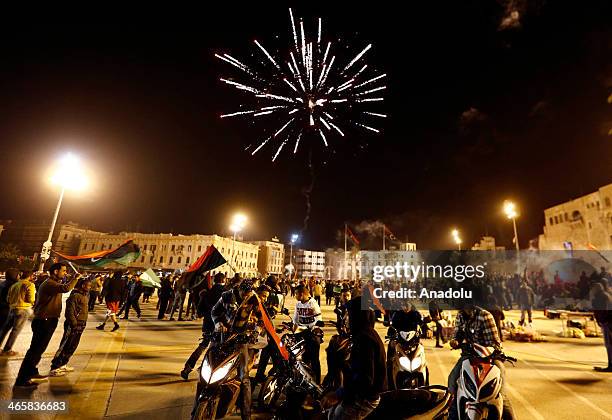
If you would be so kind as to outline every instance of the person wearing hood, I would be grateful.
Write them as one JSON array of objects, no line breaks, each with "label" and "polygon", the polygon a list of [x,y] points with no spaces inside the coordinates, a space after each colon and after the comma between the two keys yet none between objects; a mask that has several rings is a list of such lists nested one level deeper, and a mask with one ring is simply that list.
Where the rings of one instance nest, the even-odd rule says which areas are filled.
[{"label": "person wearing hood", "polygon": [[333,410],[330,418],[336,420],[358,420],[366,417],[380,404],[380,394],[386,390],[386,366],[384,345],[379,335],[374,329],[375,319],[375,312],[369,309],[362,309],[361,297],[355,297],[347,305],[349,320],[349,327],[352,337],[353,345],[351,349],[349,361],[349,375],[344,382],[344,387],[337,390],[335,394],[324,398],[323,406],[342,400]]},{"label": "person wearing hood", "polygon": [[66,302],[64,332],[58,349],[51,363],[51,369],[49,375],[53,377],[63,376],[75,369],[68,366],[68,362],[76,350],[79,344],[81,336],[87,324],[89,300],[89,293],[91,286],[91,280],[88,278],[82,278],[70,295]]}]

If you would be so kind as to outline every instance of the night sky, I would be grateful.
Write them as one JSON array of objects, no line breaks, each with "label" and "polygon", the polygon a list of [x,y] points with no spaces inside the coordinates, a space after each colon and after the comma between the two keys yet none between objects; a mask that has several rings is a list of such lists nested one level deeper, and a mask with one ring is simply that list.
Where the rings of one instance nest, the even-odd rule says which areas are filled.
[{"label": "night sky", "polygon": [[[314,154],[315,182],[311,197],[312,213],[301,245],[312,248],[342,245],[338,233],[347,220],[369,249],[381,245],[354,226],[363,221],[384,220],[399,239],[413,241],[422,249],[451,247],[449,229],[459,227],[467,245],[489,232],[503,245],[511,246],[512,227],[500,212],[504,198],[516,199],[520,209],[519,232],[522,247],[542,230],[544,208],[593,191],[612,180],[612,104],[607,103],[612,91],[612,3],[608,1],[489,1],[437,2],[372,2],[357,7],[355,2],[301,2],[293,11],[314,29],[314,17],[323,16],[325,28],[357,50],[372,41],[368,62],[390,75],[383,111],[389,114],[380,135],[352,135],[344,141],[367,147],[340,147],[333,155]],[[244,239],[288,238],[291,232],[302,230],[306,206],[302,190],[309,182],[306,152],[297,155],[285,154],[272,164],[273,149],[265,149],[253,158],[243,147],[261,138],[266,126],[253,126],[239,120],[219,119],[221,113],[235,111],[246,96],[218,82],[221,75],[238,75],[234,68],[213,58],[214,52],[228,52],[249,62],[255,37],[274,50],[285,51],[291,40],[287,5],[241,5],[233,1],[214,9],[90,10],[3,14],[0,29],[0,219],[51,219],[58,193],[43,180],[48,166],[67,150],[79,154],[92,173],[91,187],[86,194],[68,194],[60,218],[77,221],[98,230],[226,234],[231,214],[240,209],[250,216]]]}]

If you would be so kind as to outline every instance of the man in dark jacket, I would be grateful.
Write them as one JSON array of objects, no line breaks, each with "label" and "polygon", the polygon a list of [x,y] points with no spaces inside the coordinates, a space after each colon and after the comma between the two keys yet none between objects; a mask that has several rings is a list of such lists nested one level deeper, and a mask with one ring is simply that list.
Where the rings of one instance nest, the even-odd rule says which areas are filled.
[{"label": "man in dark jacket", "polygon": [[161,281],[161,287],[159,291],[159,305],[158,320],[164,319],[168,303],[172,295],[172,284],[170,280],[170,276],[165,276]]},{"label": "man in dark jacket", "polygon": [[100,325],[95,328],[99,330],[104,330],[105,324],[110,318],[114,323],[113,332],[119,329],[119,325],[117,322],[117,314],[119,310],[119,304],[124,293],[125,283],[122,277],[122,272],[115,272],[112,277],[108,279],[104,286],[103,293],[107,308],[107,312],[105,320]]},{"label": "man in dark jacket", "polygon": [[221,273],[217,273],[214,278],[214,286],[209,290],[203,290],[200,295],[198,309],[198,315],[203,317],[202,332],[202,337],[198,346],[193,352],[186,362],[184,368],[180,374],[184,380],[188,380],[189,374],[195,367],[200,357],[210,342],[210,337],[215,328],[211,313],[213,307],[219,300],[225,290],[225,274]]},{"label": "man in dark jacket", "polygon": [[[336,398],[343,400],[333,410],[331,418],[335,420],[358,420],[367,417],[378,405],[380,401],[380,394],[386,390],[386,377],[385,354],[384,346],[379,335],[374,329],[375,315],[372,310],[361,310],[361,297],[355,297],[347,304],[349,316],[349,325],[353,342],[349,362],[350,369],[349,376],[344,382],[344,387],[339,389],[336,393]],[[323,404],[333,402],[334,398],[327,397]]]},{"label": "man in dark jacket", "polygon": [[521,311],[521,317],[518,325],[524,325],[525,321],[525,314],[527,311],[529,326],[532,322],[532,307],[534,303],[535,294],[532,288],[528,285],[526,281],[523,281],[518,291],[518,301]]},{"label": "man in dark jacket", "polygon": [[73,368],[66,365],[76,350],[80,341],[81,336],[87,324],[88,310],[88,296],[91,286],[91,280],[87,278],[83,278],[78,283],[66,302],[64,333],[61,340],[60,345],[51,363],[50,376],[64,376],[65,374],[74,370]]},{"label": "man in dark jacket", "polygon": [[15,383],[16,387],[33,387],[38,382],[44,381],[47,377],[39,374],[37,366],[53,335],[58,323],[62,308],[62,294],[71,291],[80,277],[77,273],[71,281],[64,284],[63,280],[67,272],[65,263],[56,263],[51,266],[49,270],[50,277],[40,286],[34,309],[34,318],[31,325],[33,334],[31,344],[23,360]]},{"label": "man in dark jacket", "polygon": [[135,276],[133,280],[129,286],[127,298],[123,307],[118,315],[121,315],[125,310],[125,314],[123,318],[125,320],[129,319],[129,310],[133,307],[137,314],[138,318],[142,317],[141,316],[141,312],[139,304],[139,300],[144,290],[140,277]]},{"label": "man in dark jacket", "polygon": [[429,303],[429,313],[431,318],[435,323],[436,329],[435,333],[436,343],[435,348],[440,348],[444,347],[440,344],[440,340],[443,340],[442,333],[442,326],[440,322],[442,318],[442,312],[439,306],[435,300],[431,300]]}]

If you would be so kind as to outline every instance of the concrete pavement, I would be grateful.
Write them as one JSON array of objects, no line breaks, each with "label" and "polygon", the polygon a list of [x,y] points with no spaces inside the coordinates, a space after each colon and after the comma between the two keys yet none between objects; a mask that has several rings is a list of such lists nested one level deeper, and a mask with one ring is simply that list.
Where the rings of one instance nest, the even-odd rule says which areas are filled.
[{"label": "concrete pavement", "polygon": [[[105,312],[102,305],[97,306],[96,313],[92,314],[79,348],[70,363],[76,370],[63,377],[51,378],[33,391],[13,391],[12,386],[22,358],[31,340],[29,325],[23,331],[14,349],[22,356],[0,359],[0,399],[27,398],[38,400],[68,400],[70,411],[68,415],[11,415],[10,418],[36,418],[45,419],[59,418],[168,419],[187,419],[191,410],[196,378],[195,371],[190,382],[183,381],[178,374],[200,336],[201,321],[185,322],[156,321],[155,303],[152,299],[150,304],[143,304],[143,316],[141,320],[121,321],[121,329],[114,333],[110,333],[110,326],[103,332],[94,329]],[[540,312],[536,312],[534,326],[546,335],[549,341],[545,343],[528,343],[504,342],[507,353],[520,359],[515,367],[507,366],[508,388],[518,419],[612,419],[612,375],[593,372],[592,365],[602,365],[606,357],[602,338],[568,339],[553,337],[553,331],[561,328],[560,320],[547,320]],[[433,340],[425,340],[432,384],[446,384],[446,378],[459,354],[447,348],[435,349]],[[42,373],[47,373],[52,356],[58,346],[62,331],[62,319],[39,367]],[[333,327],[325,327],[326,338],[321,353],[323,372],[326,370],[324,349],[334,331]],[[335,319],[331,307],[323,305],[324,319]],[[511,319],[518,319],[518,312],[512,311],[506,315]],[[386,330],[382,325],[377,328],[383,337]],[[292,308],[294,300],[288,299],[288,307]],[[1,418],[9,418],[8,413],[0,413]]]}]

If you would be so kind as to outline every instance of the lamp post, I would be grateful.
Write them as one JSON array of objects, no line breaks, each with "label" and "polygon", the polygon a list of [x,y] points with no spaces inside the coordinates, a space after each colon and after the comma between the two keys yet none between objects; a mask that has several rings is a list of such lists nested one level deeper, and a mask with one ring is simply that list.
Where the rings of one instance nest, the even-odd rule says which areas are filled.
[{"label": "lamp post", "polygon": [[503,210],[507,218],[512,220],[513,226],[514,236],[514,240],[516,251],[517,273],[520,273],[520,249],[516,221],[518,214],[516,206],[512,201],[506,200],[503,205]]},{"label": "lamp post", "polygon": [[[230,226],[230,229],[233,233],[232,253],[231,257],[236,265],[235,250],[236,234],[242,230],[245,227],[247,219],[243,214],[238,213],[233,216],[232,223]],[[236,271],[235,268],[231,267],[235,275]]]},{"label": "lamp post", "polygon": [[459,231],[457,229],[453,229],[451,232],[451,235],[456,245],[458,246],[458,250],[461,251],[461,245],[462,241],[459,235]]},{"label": "lamp post", "polygon": [[291,268],[291,275],[294,267],[293,265],[292,258],[293,246],[299,239],[299,235],[294,233],[294,234],[291,235],[290,246],[290,259],[289,264]]},{"label": "lamp post", "polygon": [[45,263],[50,256],[52,245],[52,240],[53,234],[66,189],[79,190],[84,188],[87,182],[82,170],[79,159],[75,155],[68,153],[58,161],[50,180],[55,185],[59,185],[61,188],[59,197],[50,228],[47,240],[43,243],[40,258],[39,272],[43,271]]},{"label": "lamp post", "polygon": [[517,253],[520,250],[517,230],[516,219],[518,216],[516,206],[513,202],[506,200],[503,206],[504,213],[506,214],[507,218],[512,220],[514,233],[514,240]]}]

